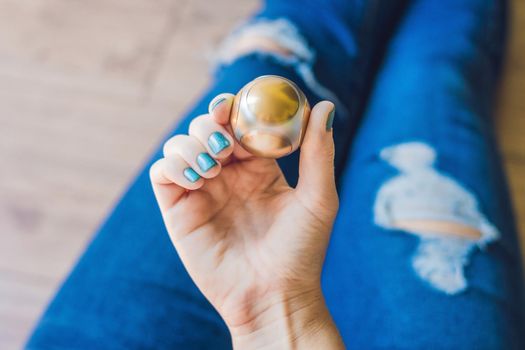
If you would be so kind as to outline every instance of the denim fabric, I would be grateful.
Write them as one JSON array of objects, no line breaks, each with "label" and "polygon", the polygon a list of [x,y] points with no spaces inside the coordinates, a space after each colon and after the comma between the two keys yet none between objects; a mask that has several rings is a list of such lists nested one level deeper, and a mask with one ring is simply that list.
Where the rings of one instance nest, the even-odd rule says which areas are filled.
[{"label": "denim fabric", "polygon": [[[491,103],[501,57],[504,27],[502,3],[498,1],[428,0],[412,1],[390,44],[355,141],[352,136],[367,97],[381,51],[403,8],[402,2],[376,1],[341,1],[323,2],[323,12],[315,1],[269,1],[257,16],[271,18],[285,17],[294,22],[318,54],[315,70],[317,78],[348,103],[351,115],[335,116],[336,161],[341,207],[334,229],[323,274],[323,287],[328,305],[348,347],[360,349],[523,349],[522,309],[519,292],[520,274],[515,229],[504,178],[492,134]],[[43,316],[26,346],[30,349],[127,349],[131,348],[180,349],[231,349],[230,337],[223,322],[190,279],[169,240],[150,186],[147,170],[151,162],[161,157],[160,146],[103,225]],[[411,264],[421,238],[416,234],[380,226],[374,211],[380,191],[403,172],[381,158],[384,149],[409,142],[419,142],[435,152],[436,160],[428,174],[439,173],[473,196],[480,214],[497,228],[500,236],[482,250],[477,246],[471,249],[465,269],[467,288],[457,293],[444,292],[416,274]],[[301,80],[292,67],[283,66],[278,60],[254,54],[242,58],[219,70],[210,89],[170,134],[186,132],[192,118],[207,111],[207,104],[219,92],[235,92],[251,79],[264,74],[282,75],[298,83],[313,104],[320,100]],[[297,180],[297,153],[278,161],[289,182],[294,185]],[[438,197],[427,199],[439,208]]]},{"label": "denim fabric", "polygon": [[[501,57],[503,2],[494,1],[421,0],[413,2],[389,48],[384,66],[379,74],[365,115],[355,140],[350,162],[342,178],[341,205],[334,229],[323,276],[324,292],[335,320],[348,346],[359,349],[524,349],[524,331],[520,264],[516,232],[500,162],[493,139],[492,114],[493,95]],[[423,143],[433,148],[437,156],[434,170],[457,182],[477,199],[480,212],[499,229],[500,237],[495,243],[487,245],[484,250],[474,249],[465,270],[468,287],[464,292],[450,295],[429,285],[428,281],[417,277],[411,265],[420,238],[400,230],[382,228],[374,223],[374,206],[379,190],[401,172],[381,159],[380,154],[385,148],[414,141]],[[441,199],[437,196],[427,198],[429,204],[435,205]],[[413,190],[419,190],[415,182]]]}]

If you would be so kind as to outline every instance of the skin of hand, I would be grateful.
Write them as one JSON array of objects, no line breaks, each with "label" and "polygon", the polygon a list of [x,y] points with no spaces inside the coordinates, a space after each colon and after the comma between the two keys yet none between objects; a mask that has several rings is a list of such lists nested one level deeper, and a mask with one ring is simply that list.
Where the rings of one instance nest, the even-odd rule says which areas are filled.
[{"label": "skin of hand", "polygon": [[169,235],[186,269],[198,287],[219,313],[230,330],[234,347],[243,349],[276,348],[304,348],[343,349],[343,343],[326,307],[320,285],[321,271],[334,219],[338,209],[338,200],[334,178],[334,148],[331,124],[335,107],[331,102],[323,101],[313,107],[300,151],[299,180],[295,189],[289,186],[275,160],[254,157],[241,147],[232,136],[229,118],[233,98],[232,94],[220,94],[210,104],[210,113],[193,119],[189,129],[189,135],[175,135],[164,144],[164,157],[153,164],[150,170],[152,185]]}]

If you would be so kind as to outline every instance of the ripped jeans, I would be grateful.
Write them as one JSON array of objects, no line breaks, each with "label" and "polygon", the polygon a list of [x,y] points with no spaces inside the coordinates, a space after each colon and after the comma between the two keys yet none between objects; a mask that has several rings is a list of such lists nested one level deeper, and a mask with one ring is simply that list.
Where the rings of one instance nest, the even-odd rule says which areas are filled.
[{"label": "ripped jeans", "polygon": [[[328,252],[322,279],[326,301],[348,348],[362,349],[525,349],[520,261],[516,233],[504,176],[493,136],[492,101],[500,67],[505,35],[505,8],[500,0],[326,1],[267,1],[260,13],[232,35],[219,52],[215,80],[208,91],[171,134],[186,132],[192,118],[207,111],[207,104],[217,93],[238,91],[248,81],[265,74],[281,75],[298,83],[313,104],[326,97],[336,102],[337,111],[334,123],[337,180],[341,203]],[[231,349],[230,337],[224,323],[191,281],[168,238],[148,181],[148,163],[108,218],[40,320],[27,347],[31,349],[137,349]],[[269,37],[290,52],[289,56],[255,51],[235,57],[227,47],[246,32]],[[297,182],[297,153],[278,161],[291,185]],[[444,234],[438,225],[424,225],[429,222],[454,224],[458,234]],[[150,159],[161,157],[160,149]]]}]

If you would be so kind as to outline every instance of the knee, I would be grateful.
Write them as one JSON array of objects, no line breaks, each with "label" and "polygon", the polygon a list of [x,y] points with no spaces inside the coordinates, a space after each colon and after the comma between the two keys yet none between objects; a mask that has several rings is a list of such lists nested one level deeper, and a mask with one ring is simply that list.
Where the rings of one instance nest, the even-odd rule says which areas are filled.
[{"label": "knee", "polygon": [[454,294],[467,289],[467,282],[463,270],[469,261],[469,257],[476,247],[482,248],[499,237],[499,232],[481,212],[476,197],[455,179],[441,172],[432,165],[438,156],[433,148],[422,142],[408,142],[386,148],[381,152],[380,157],[391,166],[398,170],[399,174],[382,185],[377,195],[374,208],[374,217],[376,224],[386,229],[402,231],[416,236],[420,241],[412,259],[412,265],[417,275],[434,287],[449,294]]},{"label": "knee", "polygon": [[216,58],[220,64],[230,63],[240,57],[254,53],[267,54],[282,59],[289,60],[293,59],[305,63],[312,64],[315,56],[313,49],[309,46],[306,40],[292,22],[282,18],[273,20],[267,19],[259,19],[249,22],[236,30],[226,38],[219,48]]}]

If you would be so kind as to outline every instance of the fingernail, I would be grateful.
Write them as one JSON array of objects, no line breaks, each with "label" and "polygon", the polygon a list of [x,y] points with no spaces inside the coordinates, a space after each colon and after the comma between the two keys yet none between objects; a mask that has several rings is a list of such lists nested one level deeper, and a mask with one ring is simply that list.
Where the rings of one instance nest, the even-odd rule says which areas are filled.
[{"label": "fingernail", "polygon": [[326,131],[328,131],[333,128],[332,127],[335,114],[335,106],[330,113],[327,119],[326,124]]},{"label": "fingernail", "polygon": [[221,133],[217,131],[212,133],[208,139],[208,144],[213,153],[216,154],[220,153],[221,151],[230,146],[230,143],[226,137]]},{"label": "fingernail", "polygon": [[184,169],[183,174],[187,180],[188,178],[188,180],[193,183],[197,181],[201,178],[199,174],[194,170],[190,167]]},{"label": "fingernail", "polygon": [[217,99],[218,100],[213,101],[211,105],[210,106],[210,112],[211,112],[219,105],[227,99],[225,97],[221,97]]},{"label": "fingernail", "polygon": [[197,157],[197,163],[200,169],[204,172],[206,172],[218,164],[217,163],[208,153],[200,153]]}]

